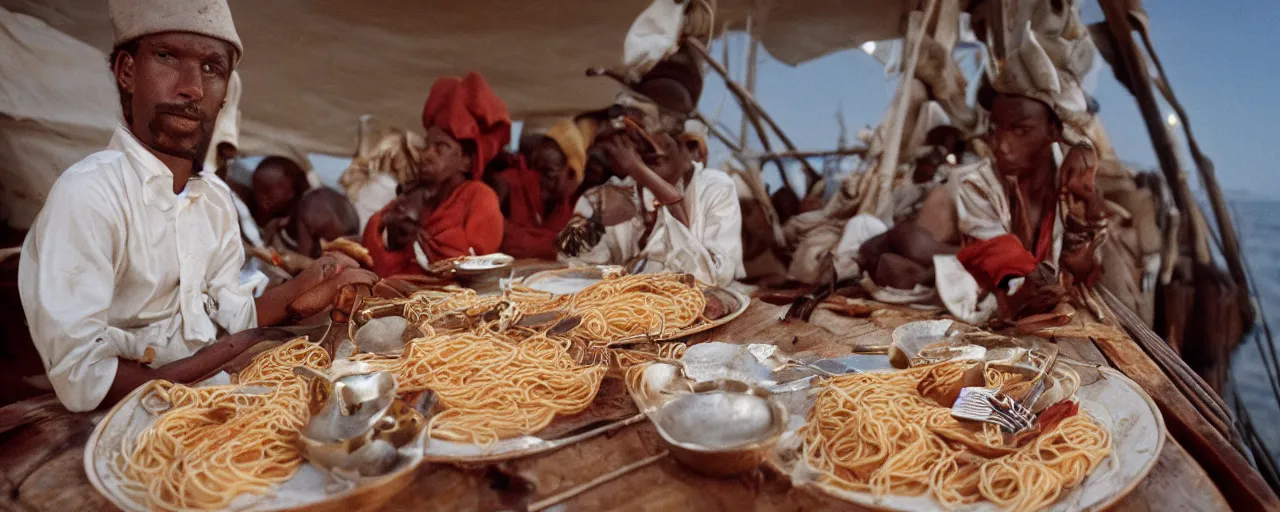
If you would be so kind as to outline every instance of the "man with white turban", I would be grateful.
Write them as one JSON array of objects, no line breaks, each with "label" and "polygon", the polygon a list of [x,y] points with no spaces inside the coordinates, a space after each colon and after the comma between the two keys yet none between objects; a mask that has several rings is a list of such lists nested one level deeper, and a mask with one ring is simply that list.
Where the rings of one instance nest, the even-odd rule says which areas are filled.
[{"label": "man with white turban", "polygon": [[[1034,33],[1029,22],[1021,34],[1021,42],[1007,60],[993,87],[997,93],[990,107],[992,126],[988,139],[995,157],[960,169],[955,204],[963,248],[956,257],[984,292],[993,293],[1006,320],[1053,312],[1048,323],[1069,320],[1070,310],[1064,301],[1076,287],[1093,285],[1100,277],[1098,250],[1105,237],[1105,212],[1093,182],[1098,156],[1082,129],[1090,120],[1086,97],[1078,84],[1092,58],[1063,58],[1092,51],[1092,44],[1084,34],[1074,41],[1058,36]],[[1063,54],[1053,59],[1046,47]],[[1042,47],[1038,37],[1054,43]]]},{"label": "man with white turban", "polygon": [[111,61],[125,117],[106,150],[88,156],[61,174],[25,241],[20,264],[19,289],[31,335],[54,391],[68,410],[85,411],[112,404],[143,383],[156,379],[190,384],[212,375],[260,341],[287,338],[289,333],[250,329],[317,312],[290,310],[292,299],[319,286],[336,296],[338,282],[327,279],[345,267],[333,259],[305,276],[269,291],[255,301],[250,286],[239,281],[244,256],[230,189],[201,169],[234,70],[244,51],[225,0],[110,0],[107,8],[116,33]]}]

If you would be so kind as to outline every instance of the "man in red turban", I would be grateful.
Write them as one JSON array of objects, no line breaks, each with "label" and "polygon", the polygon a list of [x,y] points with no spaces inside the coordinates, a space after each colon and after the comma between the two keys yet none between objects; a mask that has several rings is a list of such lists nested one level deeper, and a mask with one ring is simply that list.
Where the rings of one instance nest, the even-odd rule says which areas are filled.
[{"label": "man in red turban", "polygon": [[503,219],[496,193],[480,180],[486,166],[510,140],[510,118],[505,106],[480,75],[473,72],[463,78],[447,77],[436,80],[423,110],[423,125],[426,130],[425,143],[413,182],[405,185],[395,200],[371,217],[364,231],[363,242],[374,260],[374,270],[381,276],[424,273],[428,262],[473,254],[482,255],[498,251],[503,235]]}]

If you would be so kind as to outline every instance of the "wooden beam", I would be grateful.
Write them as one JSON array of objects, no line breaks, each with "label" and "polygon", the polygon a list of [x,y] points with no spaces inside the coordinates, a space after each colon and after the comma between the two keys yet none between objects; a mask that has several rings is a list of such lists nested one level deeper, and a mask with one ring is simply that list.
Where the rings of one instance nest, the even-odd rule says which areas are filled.
[{"label": "wooden beam", "polygon": [[[797,147],[772,118],[762,108],[752,95],[733,80],[722,65],[711,58],[706,48],[701,42],[691,38],[685,38],[683,43],[690,47],[720,75],[729,89],[737,98],[742,106],[745,113],[751,114],[752,122],[759,134],[766,152],[773,152],[767,143],[768,136],[758,121],[762,120],[769,125],[772,130],[787,149],[796,152]],[[806,176],[806,190],[819,180],[822,176],[806,161],[800,160]]]},{"label": "wooden beam", "polygon": [[[1249,462],[1228,439],[1219,434],[1180,390],[1171,382],[1170,377],[1131,339],[1095,339],[1095,343],[1109,361],[1137,383],[1150,395],[1160,409],[1171,435],[1191,453],[1206,471],[1234,510],[1280,510],[1280,500]],[[1158,337],[1140,321],[1123,323],[1135,340],[1141,337]],[[1109,292],[1104,291],[1102,295],[1112,313],[1133,315]]]},{"label": "wooden beam", "polygon": [[860,206],[859,211],[870,211],[882,219],[889,217],[892,210],[892,187],[900,153],[907,112],[911,96],[910,89],[915,80],[915,72],[923,39],[933,13],[937,6],[937,0],[929,0],[924,12],[914,11],[909,14],[906,48],[907,56],[895,97],[889,126],[881,126],[888,134],[880,156],[876,173],[880,180],[879,189],[873,197],[874,211]]},{"label": "wooden beam", "polygon": [[1143,26],[1139,31],[1148,55],[1155,66],[1161,80],[1156,84],[1162,94],[1175,111],[1183,128],[1188,145],[1215,216],[1222,241],[1222,250],[1229,271],[1238,288],[1240,304],[1244,313],[1246,324],[1252,324],[1254,317],[1253,305],[1250,296],[1250,289],[1239,239],[1224,197],[1217,180],[1214,164],[1207,156],[1203,154],[1192,131],[1189,116],[1175,95],[1169,80],[1148,33]]},{"label": "wooden beam", "polygon": [[822,158],[836,156],[844,156],[865,155],[868,151],[867,147],[859,146],[830,150],[800,151],[786,151],[770,153],[750,153],[743,155],[744,157],[758,160],[795,159]]},{"label": "wooden beam", "polygon": [[[1130,23],[1126,6],[1128,2],[1112,0],[1100,0],[1106,19],[1106,26],[1113,39],[1116,58],[1121,62],[1132,84],[1131,88],[1148,129],[1153,146],[1165,178],[1173,192],[1175,204],[1184,215],[1190,216],[1193,209],[1198,208],[1188,186],[1185,174],[1177,157],[1174,141],[1165,124],[1165,118],[1161,113],[1152,88],[1152,81],[1144,59],[1132,36],[1133,28]],[[1194,247],[1200,247],[1205,239],[1205,232],[1194,221],[1187,223],[1192,235]],[[1199,263],[1209,263],[1210,255],[1197,250],[1196,258]]]},{"label": "wooden beam", "polygon": [[[772,152],[772,146],[767,133],[754,111],[749,105],[752,101],[747,93],[729,76],[728,71],[721,63],[712,58],[705,46],[698,40],[691,38],[686,38],[684,43],[694,50],[710,67],[718,73],[725,82],[731,93],[735,95],[743,111],[743,115],[754,127],[763,148],[766,152]],[[785,185],[787,182],[786,170],[781,162],[774,162]]]},{"label": "wooden beam", "polygon": [[735,143],[729,135],[725,133],[708,119],[700,112],[694,111],[693,117],[703,123],[708,128],[708,132],[728,148],[733,154],[738,155],[743,153],[743,148]]},{"label": "wooden beam", "polygon": [[[745,76],[745,87],[748,93],[754,96],[756,89],[757,55],[759,43],[755,35],[754,28],[754,16],[748,15],[746,23],[746,31],[748,38],[745,67],[746,71]],[[748,147],[748,138],[749,122],[748,117],[744,114],[741,123],[739,146],[744,148]],[[726,72],[730,71],[726,68]],[[727,49],[727,42],[725,46]]]}]

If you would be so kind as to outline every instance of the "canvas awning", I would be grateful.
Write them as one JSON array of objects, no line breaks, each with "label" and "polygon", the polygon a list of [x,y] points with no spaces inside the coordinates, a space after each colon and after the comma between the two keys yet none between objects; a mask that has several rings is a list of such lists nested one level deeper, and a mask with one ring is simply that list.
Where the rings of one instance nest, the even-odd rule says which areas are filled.
[{"label": "canvas awning", "polygon": [[[474,70],[483,73],[517,120],[545,120],[606,106],[618,89],[607,79],[586,77],[583,71],[592,66],[611,66],[620,62],[623,37],[634,17],[646,7],[649,0],[491,2],[302,0],[229,0],[246,53],[239,69],[243,82],[241,150],[248,153],[276,153],[287,147],[300,151],[344,155],[354,154],[358,116],[371,113],[382,127],[418,128],[422,104],[434,79]],[[25,26],[23,34],[0,33],[0,84],[30,93],[19,106],[0,97],[0,112],[6,123],[19,122],[45,131],[43,142],[62,149],[60,157],[41,156],[37,163],[4,164],[5,173],[39,171],[38,181],[51,182],[63,168],[105,144],[119,110],[106,59],[113,38],[104,0],[0,0],[5,22]],[[717,0],[716,27],[739,25],[749,12],[755,12],[760,39],[774,57],[793,65],[837,50],[899,35],[903,13],[918,2],[911,0]],[[0,148],[18,146],[7,125]],[[3,157],[34,158],[31,154],[4,151]],[[74,129],[62,124],[68,115],[77,118]],[[25,67],[9,64],[21,55]]]}]

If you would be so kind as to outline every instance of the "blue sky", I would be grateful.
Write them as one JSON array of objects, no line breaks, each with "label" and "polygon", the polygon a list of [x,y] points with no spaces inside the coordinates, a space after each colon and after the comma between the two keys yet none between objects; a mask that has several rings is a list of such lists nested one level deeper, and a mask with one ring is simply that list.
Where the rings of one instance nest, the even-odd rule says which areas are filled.
[{"label": "blue sky", "polygon": [[[1271,124],[1280,119],[1280,98],[1273,92],[1277,87],[1280,40],[1280,0],[1232,0],[1224,3],[1199,0],[1151,0],[1146,3],[1155,44],[1173,86],[1189,116],[1202,149],[1214,160],[1220,182],[1227,190],[1269,197],[1280,184],[1280,173],[1273,170],[1280,157],[1280,143]],[[851,138],[861,127],[878,123],[893,94],[896,80],[886,77],[878,61],[855,49],[830,55],[793,68],[762,54],[758,69],[757,98],[801,149],[827,149],[835,147],[838,130],[834,112],[842,107]],[[1099,58],[1092,93],[1102,106],[1100,115],[1122,160],[1155,169],[1156,161],[1147,131],[1132,96],[1112,77],[1109,66]],[[711,116],[723,102],[719,120],[737,130],[739,111],[719,80],[709,77],[700,108]],[[731,72],[740,73],[743,61],[741,41],[732,41]],[[1102,21],[1101,11],[1094,1],[1087,1],[1082,12],[1086,22]],[[1196,182],[1188,155],[1183,164]],[[718,46],[712,53],[721,56]]]}]

